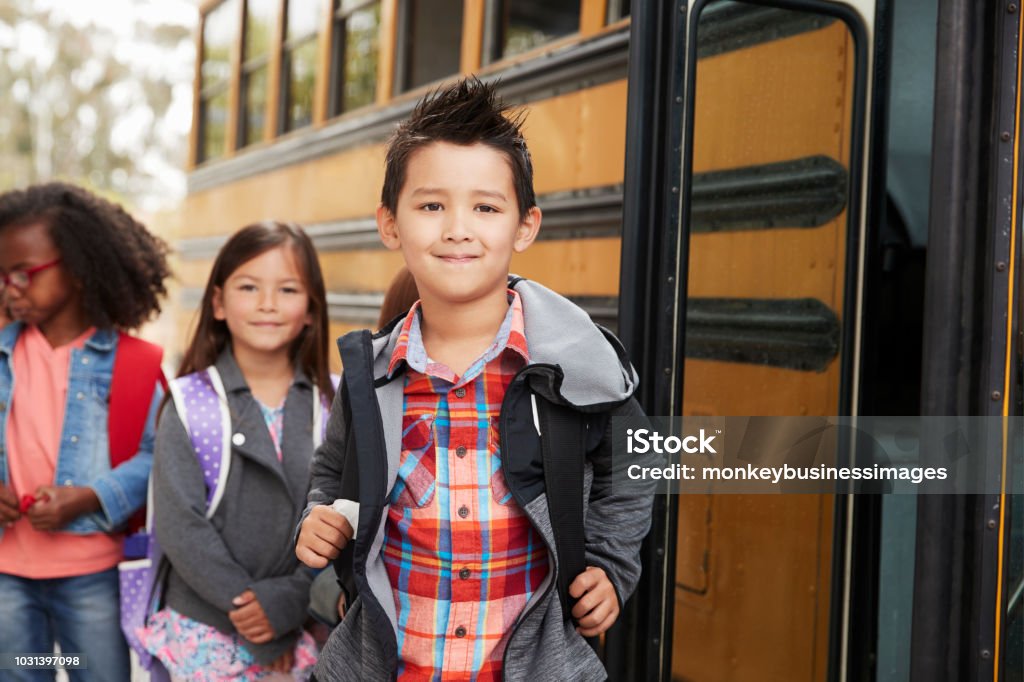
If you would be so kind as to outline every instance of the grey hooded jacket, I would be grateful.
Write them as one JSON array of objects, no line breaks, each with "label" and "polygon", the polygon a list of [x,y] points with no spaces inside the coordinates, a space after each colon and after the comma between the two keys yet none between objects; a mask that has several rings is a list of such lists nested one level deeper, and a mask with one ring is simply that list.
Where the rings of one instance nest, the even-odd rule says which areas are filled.
[{"label": "grey hooded jacket", "polygon": [[[510,383],[502,405],[500,424],[504,471],[511,491],[549,547],[552,569],[524,608],[508,640],[502,666],[506,681],[593,681],[607,678],[602,664],[570,620],[564,619],[555,584],[557,561],[547,499],[551,491],[545,490],[540,440],[531,417],[531,392],[586,414],[588,439],[584,478],[586,564],[602,567],[614,585],[620,604],[633,592],[640,574],[639,547],[649,528],[653,489],[631,486],[629,492],[612,487],[612,476],[632,462],[611,458],[611,416],[637,416],[643,413],[633,396],[638,379],[617,339],[594,324],[581,308],[537,283],[513,278],[510,282],[522,299],[530,362]],[[315,507],[345,496],[341,477],[347,462],[358,469],[359,525],[351,567],[358,596],[323,650],[315,672],[317,680],[335,682],[392,680],[397,670],[396,607],[382,555],[388,494],[395,482],[400,459],[404,380],[402,370],[387,378],[387,367],[401,329],[397,321],[371,338],[368,332],[354,332],[338,340],[345,366],[346,391],[340,391],[333,407],[324,444],[315,453],[311,473],[311,488],[303,518]],[[372,380],[383,431],[355,418],[349,425],[343,394]]]},{"label": "grey hooded jacket", "polygon": [[277,637],[268,643],[258,645],[241,640],[259,663],[270,663],[294,645],[308,612],[311,571],[299,563],[289,541],[303,506],[313,448],[313,386],[300,369],[286,397],[282,449],[284,455],[280,463],[262,415],[229,349],[214,363],[223,382],[232,419],[233,441],[230,469],[222,502],[211,519],[206,519],[206,490],[203,475],[187,432],[171,401],[166,404],[159,421],[153,469],[155,536],[171,565],[164,594],[165,604],[184,615],[228,633],[236,632],[228,615],[234,598],[249,588],[255,593]]}]

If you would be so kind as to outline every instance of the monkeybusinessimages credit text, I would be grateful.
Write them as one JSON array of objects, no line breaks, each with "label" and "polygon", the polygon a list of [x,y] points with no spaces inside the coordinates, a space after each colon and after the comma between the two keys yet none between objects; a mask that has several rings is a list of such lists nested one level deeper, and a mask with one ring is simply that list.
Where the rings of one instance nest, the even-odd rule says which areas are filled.
[{"label": "monkeybusinessimages credit text", "polygon": [[657,481],[666,493],[908,493],[915,494],[980,492],[994,490],[1016,491],[1023,487],[1017,478],[1004,476],[1003,457],[1020,457],[1019,423],[1009,423],[1003,418],[945,418],[919,417],[855,418],[825,417],[658,417],[612,420],[616,483],[626,485]]}]

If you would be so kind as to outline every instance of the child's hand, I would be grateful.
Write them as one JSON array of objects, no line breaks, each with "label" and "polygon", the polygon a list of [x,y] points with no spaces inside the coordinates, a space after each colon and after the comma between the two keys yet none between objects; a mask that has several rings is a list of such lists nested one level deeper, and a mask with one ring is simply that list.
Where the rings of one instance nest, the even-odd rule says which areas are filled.
[{"label": "child's hand", "polygon": [[266,667],[271,671],[279,673],[290,673],[294,665],[294,654],[293,650],[286,650],[281,656]]},{"label": "child's hand", "polygon": [[6,525],[10,525],[21,517],[19,510],[19,503],[16,494],[8,486],[0,484],[0,522]]},{"label": "child's hand", "polygon": [[313,508],[302,524],[296,546],[296,557],[306,565],[312,568],[323,568],[340,553],[354,533],[347,519],[327,505],[319,505]]},{"label": "child's hand", "polygon": [[35,493],[36,502],[28,508],[27,515],[33,527],[39,531],[54,531],[62,528],[81,515],[95,511],[100,508],[99,500],[92,488],[76,486],[40,486]]},{"label": "child's hand", "polygon": [[254,592],[249,589],[234,598],[233,603],[237,608],[227,613],[238,633],[248,640],[256,644],[261,644],[271,641],[274,637],[274,632],[266,615]]},{"label": "child's hand", "polygon": [[585,637],[597,636],[610,628],[616,620],[620,611],[618,600],[614,587],[603,569],[590,565],[585,571],[576,577],[569,587],[569,594],[579,600],[571,611],[578,624],[577,631]]}]

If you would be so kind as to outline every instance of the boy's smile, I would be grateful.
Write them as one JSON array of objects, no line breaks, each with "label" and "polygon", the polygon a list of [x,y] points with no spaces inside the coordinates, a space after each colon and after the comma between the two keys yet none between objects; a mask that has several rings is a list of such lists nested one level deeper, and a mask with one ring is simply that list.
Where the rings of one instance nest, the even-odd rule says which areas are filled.
[{"label": "boy's smile", "polygon": [[536,206],[520,217],[510,164],[504,154],[484,144],[460,145],[444,142],[435,142],[414,152],[407,164],[405,181],[398,198],[396,215],[382,207],[378,209],[378,225],[384,244],[390,249],[400,249],[424,300],[451,305],[473,303],[491,298],[503,300],[512,254],[526,249],[535,238],[542,217]]}]

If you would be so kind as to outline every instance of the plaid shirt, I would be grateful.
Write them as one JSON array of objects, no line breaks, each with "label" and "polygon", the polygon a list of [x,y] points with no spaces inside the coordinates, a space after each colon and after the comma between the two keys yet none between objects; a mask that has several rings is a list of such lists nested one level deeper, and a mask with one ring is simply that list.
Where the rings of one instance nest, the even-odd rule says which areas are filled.
[{"label": "plaid shirt", "polygon": [[506,388],[518,370],[529,362],[521,302],[518,293],[509,291],[511,304],[493,345],[458,378],[450,368],[427,358],[420,331],[418,302],[407,316],[390,362],[389,376],[404,359],[408,365],[405,381],[402,450],[397,479],[390,496],[383,552],[395,600],[398,619],[399,680],[500,680],[504,650],[513,625],[548,571],[548,555],[544,543],[509,491],[501,465],[498,420]]}]

